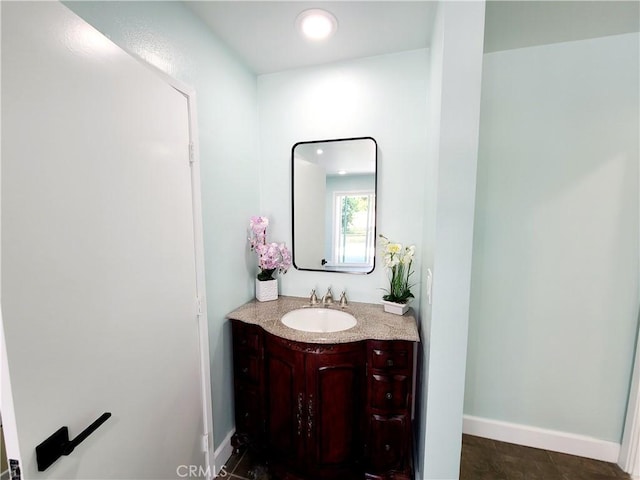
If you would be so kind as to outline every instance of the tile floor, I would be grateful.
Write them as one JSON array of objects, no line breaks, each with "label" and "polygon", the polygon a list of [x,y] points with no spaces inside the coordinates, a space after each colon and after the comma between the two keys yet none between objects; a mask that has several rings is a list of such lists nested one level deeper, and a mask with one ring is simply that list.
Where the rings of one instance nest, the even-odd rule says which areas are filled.
[{"label": "tile floor", "polygon": [[[463,436],[460,480],[604,480],[629,479],[628,475],[622,471],[614,464],[553,452],[466,435]],[[217,478],[221,480],[272,480],[269,475],[265,466],[254,458],[251,452],[244,452],[232,456],[225,465],[224,470]]]},{"label": "tile floor", "polygon": [[631,478],[615,464],[554,452],[516,445],[467,435],[463,436],[460,480],[605,480],[628,479]]}]

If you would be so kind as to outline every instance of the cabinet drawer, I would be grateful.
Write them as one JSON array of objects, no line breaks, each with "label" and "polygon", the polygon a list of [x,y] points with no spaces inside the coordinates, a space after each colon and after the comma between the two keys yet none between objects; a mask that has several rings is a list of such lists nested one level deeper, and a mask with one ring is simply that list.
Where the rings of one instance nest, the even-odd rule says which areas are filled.
[{"label": "cabinet drawer", "polygon": [[259,352],[262,348],[262,329],[256,325],[246,324],[240,321],[234,320],[232,324],[232,330],[234,350],[237,351],[247,350],[253,352]]},{"label": "cabinet drawer", "polygon": [[379,409],[404,409],[408,407],[409,378],[404,375],[381,375],[373,374],[370,379],[371,385],[371,407]]},{"label": "cabinet drawer", "polygon": [[392,470],[402,470],[406,463],[405,460],[408,454],[408,443],[407,439],[408,435],[408,419],[406,415],[383,416],[373,414],[370,419],[370,430],[368,452],[368,466],[367,470],[378,472]]},{"label": "cabinet drawer", "polygon": [[404,342],[371,342],[370,357],[371,366],[375,369],[407,369],[411,367],[411,344]]},{"label": "cabinet drawer", "polygon": [[234,363],[234,370],[235,380],[238,381],[249,382],[257,384],[259,383],[261,377],[260,372],[260,364],[261,366],[260,358],[255,354],[250,354],[246,355],[236,355],[236,359]]}]

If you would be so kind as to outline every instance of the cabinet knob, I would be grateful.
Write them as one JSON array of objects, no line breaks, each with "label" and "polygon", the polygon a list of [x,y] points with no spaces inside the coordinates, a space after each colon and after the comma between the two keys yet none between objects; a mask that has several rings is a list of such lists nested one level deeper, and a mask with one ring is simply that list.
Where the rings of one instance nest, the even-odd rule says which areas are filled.
[{"label": "cabinet knob", "polygon": [[391,445],[389,444],[385,444],[384,446],[384,450],[387,452],[389,452],[391,449]]},{"label": "cabinet knob", "polygon": [[387,392],[385,396],[385,397],[387,400],[391,400],[393,398],[393,394],[391,392]]},{"label": "cabinet knob", "polygon": [[248,372],[248,367],[244,367],[242,370],[243,375],[244,374],[247,374]]},{"label": "cabinet knob", "polygon": [[240,341],[241,346],[242,345],[246,345],[247,344],[247,340],[246,338],[242,338]]},{"label": "cabinet knob", "polygon": [[394,362],[393,359],[388,359],[387,362],[386,361],[388,367],[392,367],[394,366]]},{"label": "cabinet knob", "polygon": [[249,412],[247,412],[244,414],[244,418],[247,419],[248,419],[250,415]]}]

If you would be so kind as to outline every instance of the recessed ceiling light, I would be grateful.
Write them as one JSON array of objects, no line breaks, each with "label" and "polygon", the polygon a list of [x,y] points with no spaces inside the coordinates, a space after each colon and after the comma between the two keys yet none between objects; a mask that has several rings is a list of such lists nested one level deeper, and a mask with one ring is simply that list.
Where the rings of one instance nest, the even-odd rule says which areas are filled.
[{"label": "recessed ceiling light", "polygon": [[319,147],[316,151],[316,152],[318,155],[322,155],[323,154],[323,150],[320,148]]},{"label": "recessed ceiling light", "polygon": [[311,10],[306,10],[299,14],[296,20],[296,25],[299,31],[307,38],[311,40],[317,41],[326,39],[333,35],[337,29],[337,20],[333,14],[325,10],[319,9],[309,9]]},{"label": "recessed ceiling light", "polygon": [[339,170],[338,173],[340,175],[345,175],[347,172],[344,170]]}]

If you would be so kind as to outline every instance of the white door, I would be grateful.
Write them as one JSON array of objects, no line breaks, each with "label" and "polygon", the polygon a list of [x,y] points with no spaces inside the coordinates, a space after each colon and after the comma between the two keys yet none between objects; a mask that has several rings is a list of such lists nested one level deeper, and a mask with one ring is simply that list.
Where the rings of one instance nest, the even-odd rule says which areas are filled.
[{"label": "white door", "polygon": [[[194,218],[189,151],[189,111],[186,97],[133,59],[58,2],[2,2],[1,312],[2,388],[0,398],[9,458],[18,461],[22,479],[175,479],[207,470],[202,436],[205,432],[198,327]],[[72,439],[106,411],[113,415],[69,455],[60,458],[42,473],[37,471],[35,447],[65,425]]]}]

